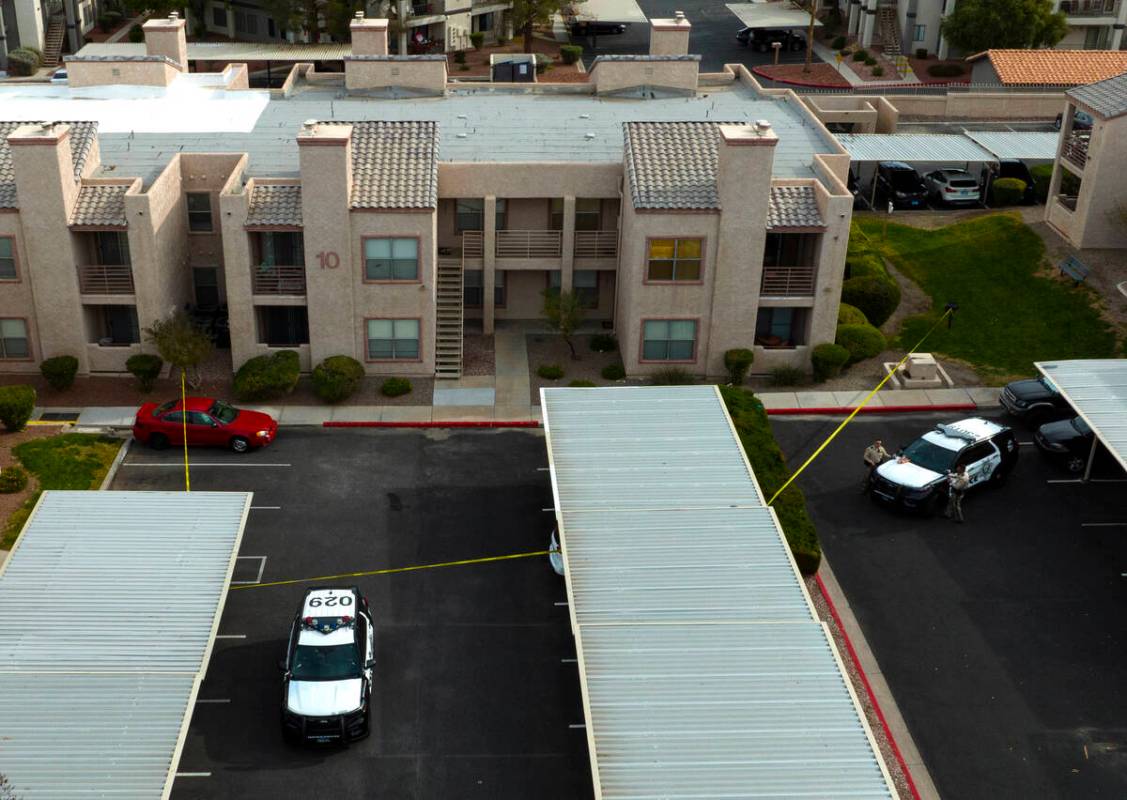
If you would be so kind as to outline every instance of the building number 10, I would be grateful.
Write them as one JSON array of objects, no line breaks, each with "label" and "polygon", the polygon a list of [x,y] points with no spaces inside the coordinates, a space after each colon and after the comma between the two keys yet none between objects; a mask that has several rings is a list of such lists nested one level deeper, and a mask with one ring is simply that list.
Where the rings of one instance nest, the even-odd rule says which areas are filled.
[{"label": "building number 10", "polygon": [[339,255],[335,252],[331,251],[317,253],[317,258],[321,269],[335,269],[339,267],[340,261]]}]

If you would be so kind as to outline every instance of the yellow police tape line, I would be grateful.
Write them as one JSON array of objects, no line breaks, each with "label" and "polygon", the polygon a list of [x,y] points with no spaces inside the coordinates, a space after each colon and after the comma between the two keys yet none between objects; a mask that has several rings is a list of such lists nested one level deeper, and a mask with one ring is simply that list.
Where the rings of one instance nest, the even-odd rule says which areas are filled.
[{"label": "yellow police tape line", "polygon": [[497,556],[402,567],[346,573],[308,578],[277,581],[262,583],[231,586],[231,590],[262,588],[370,576],[410,572],[423,570],[494,562],[549,555],[553,550],[536,551]]},{"label": "yellow police tape line", "polygon": [[25,423],[28,426],[51,426],[49,425],[62,426],[74,424],[75,420],[30,420]]},{"label": "yellow police tape line", "polygon": [[186,377],[185,370],[182,366],[181,371],[181,412],[184,462],[185,492],[190,493],[190,477],[188,453],[188,446],[186,426],[187,413],[186,402],[186,389],[185,385]]},{"label": "yellow police tape line", "polygon": [[894,369],[889,371],[886,375],[868,394],[864,399],[842,422],[772,496],[767,503],[769,507],[775,500],[822,452],[844,428],[899,369],[941,323],[953,312],[949,307],[940,318],[906,354],[898,363]]}]

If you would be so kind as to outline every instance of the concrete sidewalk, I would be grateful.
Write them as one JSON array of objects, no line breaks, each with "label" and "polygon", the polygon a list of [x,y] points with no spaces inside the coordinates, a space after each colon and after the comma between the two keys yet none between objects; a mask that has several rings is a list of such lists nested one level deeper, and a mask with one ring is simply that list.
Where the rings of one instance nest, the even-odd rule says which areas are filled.
[{"label": "concrete sidewalk", "polygon": [[[886,390],[879,392],[868,402],[867,407],[878,408],[966,405],[970,404],[986,409],[997,407],[1001,389],[992,387],[971,387],[967,388],[915,390]],[[824,408],[852,408],[863,401],[869,391],[813,391],[755,393],[767,410],[819,409]]]}]

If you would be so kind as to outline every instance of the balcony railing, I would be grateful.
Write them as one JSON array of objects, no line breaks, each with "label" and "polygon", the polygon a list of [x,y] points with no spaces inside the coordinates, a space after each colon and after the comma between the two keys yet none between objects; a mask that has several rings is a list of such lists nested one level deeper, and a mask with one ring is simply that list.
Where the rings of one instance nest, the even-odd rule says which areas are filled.
[{"label": "balcony railing", "polygon": [[134,287],[131,265],[77,265],[80,292],[84,294],[134,294]]},{"label": "balcony railing", "polygon": [[1066,16],[1079,17],[1117,16],[1119,3],[1115,0],[1061,0],[1060,9]]},{"label": "balcony railing", "polygon": [[1086,163],[1089,143],[1089,135],[1077,133],[1073,133],[1065,140],[1062,151],[1062,156],[1079,168],[1083,169]]},{"label": "balcony railing", "polygon": [[479,231],[463,231],[462,235],[463,249],[463,258],[483,258],[484,249],[483,240],[483,232]]},{"label": "balcony railing", "polygon": [[618,253],[618,232],[614,230],[606,231],[575,231],[574,257],[579,258],[590,258],[601,259],[616,258]]},{"label": "balcony railing", "polygon": [[544,230],[502,230],[496,232],[495,255],[499,258],[527,259],[532,258],[560,258],[562,235],[560,231]]},{"label": "balcony railing", "polygon": [[252,293],[258,295],[305,295],[306,289],[305,268],[301,266],[259,266],[252,268]]},{"label": "balcony railing", "polygon": [[811,266],[779,267],[772,267],[764,266],[763,271],[760,294],[766,297],[782,297],[813,296],[815,287],[815,278],[816,268]]}]

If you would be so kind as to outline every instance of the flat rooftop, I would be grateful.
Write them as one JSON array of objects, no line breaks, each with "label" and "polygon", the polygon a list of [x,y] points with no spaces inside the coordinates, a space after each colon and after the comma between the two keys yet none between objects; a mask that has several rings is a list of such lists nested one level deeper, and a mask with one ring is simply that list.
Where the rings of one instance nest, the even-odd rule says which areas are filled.
[{"label": "flat rooftop", "polygon": [[98,121],[103,175],[141,178],[148,184],[177,152],[236,152],[249,154],[248,176],[289,177],[298,175],[297,133],[305,119],[431,121],[439,124],[440,162],[623,162],[623,123],[633,121],[702,121],[725,122],[770,121],[779,138],[772,173],[779,178],[813,178],[813,154],[836,152],[836,144],[821,133],[806,113],[786,98],[761,96],[747,86],[706,87],[694,96],[598,97],[542,88],[538,91],[481,87],[451,90],[444,98],[350,96],[332,87],[306,87],[287,99],[272,98],[268,91],[226,91],[207,86],[201,74],[184,75],[169,88],[126,86],[84,88],[24,84],[0,87],[0,116],[5,120]]}]

